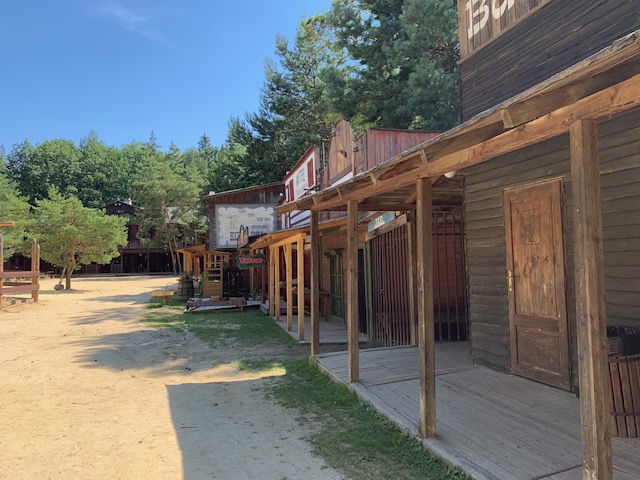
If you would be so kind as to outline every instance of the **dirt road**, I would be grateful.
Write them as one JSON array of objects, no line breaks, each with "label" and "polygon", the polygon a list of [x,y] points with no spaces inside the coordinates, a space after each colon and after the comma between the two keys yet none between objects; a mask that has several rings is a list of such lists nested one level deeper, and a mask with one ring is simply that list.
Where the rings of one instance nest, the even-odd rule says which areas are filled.
[{"label": "dirt road", "polygon": [[275,479],[337,479],[341,477],[313,455],[303,438],[307,433],[295,420],[296,412],[284,409],[265,399],[258,387],[265,380],[220,364],[230,356],[230,351],[214,350],[193,336],[150,328],[140,321],[151,290],[177,284],[174,278],[160,277],[74,278],[71,292],[54,292],[54,280],[43,280],[39,304],[17,304],[0,310],[0,361],[2,376],[0,386],[0,479]]}]

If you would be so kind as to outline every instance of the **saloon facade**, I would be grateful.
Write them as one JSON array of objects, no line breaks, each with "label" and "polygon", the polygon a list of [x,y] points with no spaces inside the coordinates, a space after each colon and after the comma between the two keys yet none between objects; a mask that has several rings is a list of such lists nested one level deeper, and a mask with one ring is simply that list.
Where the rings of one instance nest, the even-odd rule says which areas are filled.
[{"label": "saloon facade", "polygon": [[[409,229],[416,232],[415,262],[419,357],[420,433],[427,438],[436,436],[436,378],[432,209],[446,174],[464,177],[464,227],[469,300],[470,344],[474,363],[579,394],[583,478],[613,479],[610,378],[607,360],[606,325],[640,326],[640,262],[640,143],[640,1],[472,0],[458,2],[460,25],[463,124],[344,183],[283,206],[279,211],[304,210],[310,211],[312,355],[318,355],[318,299],[313,294],[319,278],[318,259],[313,257],[318,240],[318,219],[322,212],[346,209],[345,290],[346,320],[349,330],[348,381],[356,384],[360,378],[358,343],[358,214],[364,211],[408,208],[415,203],[415,217],[408,217]],[[628,439],[627,452],[639,451],[637,441]],[[617,473],[633,479],[633,472],[620,467]]]}]

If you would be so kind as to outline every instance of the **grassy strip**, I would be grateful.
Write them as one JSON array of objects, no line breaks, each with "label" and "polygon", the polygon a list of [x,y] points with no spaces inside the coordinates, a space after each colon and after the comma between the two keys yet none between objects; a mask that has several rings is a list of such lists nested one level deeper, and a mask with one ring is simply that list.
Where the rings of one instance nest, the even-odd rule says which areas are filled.
[{"label": "grassy strip", "polygon": [[[420,441],[402,432],[398,427],[368,404],[359,400],[346,386],[337,384],[305,358],[289,360],[270,359],[241,360],[239,366],[241,370],[264,373],[287,371],[284,375],[265,383],[266,394],[285,407],[298,409],[301,422],[312,424],[308,439],[315,454],[321,457],[331,466],[349,478],[361,480],[402,479],[466,480],[468,476],[429,453]],[[298,344],[269,317],[258,311],[185,314],[180,310],[167,307],[149,312],[144,320],[154,327],[167,327],[181,331],[189,331],[213,346],[248,347],[272,343],[292,346]]]},{"label": "grassy strip", "polygon": [[272,319],[258,310],[246,310],[242,312],[225,312],[188,314],[182,313],[182,306],[157,309],[153,309],[144,316],[144,321],[155,327],[171,327],[180,331],[188,330],[199,338],[215,347],[250,347],[263,344],[274,343],[293,346],[298,345],[295,340],[274,323]]},{"label": "grassy strip", "polygon": [[[460,470],[451,466],[428,452],[420,441],[402,431],[393,423],[368,404],[362,401],[344,385],[336,384],[306,359],[277,362],[263,361],[263,367],[268,370],[276,369],[276,364],[284,366],[287,373],[269,383],[268,394],[283,406],[298,409],[301,414],[301,421],[313,423],[317,428],[309,437],[314,453],[324,458],[327,463],[352,479],[426,479],[461,480],[470,478]],[[260,361],[241,362],[241,367],[253,371],[260,370]]]}]

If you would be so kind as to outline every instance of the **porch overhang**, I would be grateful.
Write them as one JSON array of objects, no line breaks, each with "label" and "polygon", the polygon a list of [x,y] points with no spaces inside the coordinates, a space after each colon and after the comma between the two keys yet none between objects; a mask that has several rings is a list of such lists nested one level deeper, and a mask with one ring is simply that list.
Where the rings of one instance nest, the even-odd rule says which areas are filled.
[{"label": "porch overhang", "polygon": [[578,120],[597,120],[632,108],[640,103],[640,29],[566,70],[420,145],[404,152],[390,160],[341,184],[277,207],[277,212],[281,214],[296,210],[345,210],[348,201],[355,200],[359,205],[359,210],[392,210],[409,209],[412,202],[417,178],[429,178],[433,184],[433,204],[449,201],[459,183],[457,176],[450,179],[442,176],[446,173],[455,172],[568,132],[571,124]]}]

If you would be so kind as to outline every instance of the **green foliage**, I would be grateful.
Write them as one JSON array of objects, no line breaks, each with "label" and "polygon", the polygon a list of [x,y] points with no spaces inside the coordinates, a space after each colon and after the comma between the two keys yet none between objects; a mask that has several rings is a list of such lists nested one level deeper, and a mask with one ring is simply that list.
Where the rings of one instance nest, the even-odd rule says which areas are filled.
[{"label": "green foliage", "polygon": [[329,85],[332,107],[351,120],[356,128],[363,129],[373,125],[391,128],[430,129],[447,129],[459,122],[459,101],[457,61],[459,57],[457,29],[457,9],[455,3],[438,0],[390,0],[383,2],[375,0],[336,0],[327,16],[327,24],[334,30],[337,44],[347,50],[358,67],[357,72],[348,78],[332,78]]},{"label": "green foliage", "polygon": [[37,201],[33,218],[28,227],[29,233],[36,237],[41,247],[41,258],[54,265],[66,269],[66,288],[70,289],[71,273],[82,265],[94,262],[104,264],[119,255],[118,246],[126,244],[127,238],[124,218],[114,216],[106,216],[103,212],[85,208],[76,197],[65,197],[54,189],[50,189],[47,199]]},{"label": "green foliage", "polygon": [[26,141],[15,146],[9,154],[7,167],[10,177],[17,182],[20,191],[32,205],[35,201],[47,198],[48,189],[53,187],[65,195],[75,195],[79,191],[77,182],[80,171],[80,151],[74,143],[67,140],[56,139],[46,141],[33,147]]},{"label": "green foliage", "polygon": [[78,196],[84,206],[91,208],[101,208],[127,197],[130,189],[131,168],[124,154],[120,149],[108,146],[98,139],[97,133],[92,131],[89,135],[81,140],[79,145],[80,157],[79,161],[81,169],[76,180]]},{"label": "green foliage", "polygon": [[2,261],[6,260],[15,253],[28,250],[25,244],[26,234],[25,229],[30,213],[30,206],[19,194],[16,184],[0,171],[0,221],[11,221],[15,223],[14,227],[0,228],[0,235],[3,235],[4,249]]},{"label": "green foliage", "polygon": [[137,171],[133,180],[133,201],[139,208],[136,220],[138,227],[138,236],[145,246],[170,248],[175,255],[174,248],[178,239],[182,239],[188,244],[193,244],[204,227],[200,209],[201,205],[200,196],[207,180],[199,170],[197,163],[185,163],[186,157],[182,155],[177,147],[172,144],[167,154],[161,154],[147,145],[132,146],[137,156]]}]

